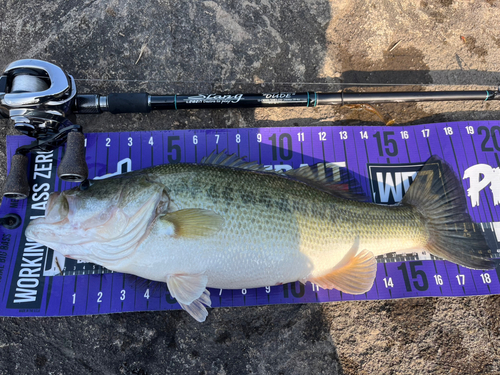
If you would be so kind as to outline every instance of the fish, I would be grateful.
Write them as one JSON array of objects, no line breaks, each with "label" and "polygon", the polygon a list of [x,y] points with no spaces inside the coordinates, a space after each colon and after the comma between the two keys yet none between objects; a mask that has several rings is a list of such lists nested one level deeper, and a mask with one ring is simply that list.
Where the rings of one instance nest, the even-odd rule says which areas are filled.
[{"label": "fish", "polygon": [[101,265],[111,270],[166,283],[170,293],[185,311],[202,323],[206,320],[211,303],[208,288],[239,289],[278,285],[296,281],[313,283],[324,289],[337,289],[345,293],[364,294],[372,288],[376,275],[378,256],[391,252],[425,250],[436,256],[472,269],[494,269],[498,264],[479,229],[468,214],[463,187],[451,168],[437,156],[433,156],[423,165],[400,203],[388,206],[367,202],[366,198],[347,190],[341,168],[331,164],[321,163],[283,172],[269,171],[262,165],[232,155],[214,152],[197,163],[166,164],[94,181],[88,180],[73,189],[52,193],[48,199],[45,216],[31,221],[25,230],[26,238],[49,247],[67,257]]}]

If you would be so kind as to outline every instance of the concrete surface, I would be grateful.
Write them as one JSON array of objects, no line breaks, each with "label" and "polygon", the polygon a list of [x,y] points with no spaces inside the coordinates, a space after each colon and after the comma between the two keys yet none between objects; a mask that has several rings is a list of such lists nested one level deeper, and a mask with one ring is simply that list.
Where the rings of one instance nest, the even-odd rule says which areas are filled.
[{"label": "concrete surface", "polygon": [[[340,83],[398,83],[395,89],[434,90],[450,88],[494,88],[500,81],[500,2],[496,0],[369,0],[195,1],[69,0],[35,1],[0,1],[0,68],[21,57],[51,60],[76,76],[80,92],[147,91],[151,93],[191,93],[217,91],[314,90],[321,91],[338,90]],[[499,296],[462,298],[422,298],[410,300],[222,309],[213,309],[205,323],[200,325],[183,312],[138,313],[68,318],[22,319],[2,318],[0,334],[0,374],[44,374],[99,373],[106,374],[245,374],[359,374],[486,373],[500,372],[499,344],[500,340]],[[134,115],[79,116],[79,122],[87,132],[133,130],[381,123],[373,114],[344,108],[322,107],[294,109],[198,110]],[[495,102],[379,105],[379,109],[402,125],[446,121],[500,119],[500,106]],[[0,121],[0,184],[4,183],[6,170],[5,135],[15,133],[9,121]],[[351,86],[352,90],[374,90],[370,88]]]}]

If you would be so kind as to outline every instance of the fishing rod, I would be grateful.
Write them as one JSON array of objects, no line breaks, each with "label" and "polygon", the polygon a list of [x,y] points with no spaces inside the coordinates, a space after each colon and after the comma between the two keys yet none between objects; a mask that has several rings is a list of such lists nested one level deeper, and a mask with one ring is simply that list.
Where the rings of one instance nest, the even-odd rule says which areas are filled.
[{"label": "fishing rod", "polygon": [[30,190],[27,176],[28,152],[50,152],[66,143],[65,153],[58,168],[58,176],[63,180],[77,182],[87,180],[88,170],[85,160],[85,152],[83,128],[75,123],[77,114],[122,113],[146,113],[156,110],[165,110],[227,108],[284,107],[314,107],[326,105],[338,105],[443,101],[476,100],[487,101],[500,99],[499,89],[474,91],[390,92],[357,93],[344,91],[332,93],[304,92],[278,92],[255,94],[237,93],[178,95],[151,95],[147,93],[112,93],[107,95],[91,94],[78,94],[74,78],[56,65],[42,60],[26,59],[9,64],[0,78],[0,116],[11,120],[18,131],[36,139],[29,145],[19,147],[11,161],[11,168],[4,187],[4,197],[12,199],[26,199]]}]

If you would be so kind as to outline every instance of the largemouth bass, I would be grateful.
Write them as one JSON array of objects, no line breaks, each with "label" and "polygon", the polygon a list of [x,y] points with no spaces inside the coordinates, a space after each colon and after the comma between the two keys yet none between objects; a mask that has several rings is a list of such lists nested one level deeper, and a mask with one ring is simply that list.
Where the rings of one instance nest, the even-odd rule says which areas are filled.
[{"label": "largemouth bass", "polygon": [[172,296],[199,322],[206,319],[210,298],[206,288],[237,289],[268,286],[297,281],[314,283],[323,288],[334,288],[350,294],[363,294],[372,288],[376,274],[376,256],[401,250],[424,249],[435,255],[470,268],[491,269],[497,265],[481,233],[466,212],[466,200],[461,184],[449,166],[436,157],[430,158],[418,174],[400,204],[389,206],[363,202],[341,188],[338,168],[322,164],[281,173],[266,171],[263,166],[246,162],[233,155],[213,154],[196,164],[167,164],[101,180],[84,182],[79,187],[60,193],[52,193],[47,204],[46,217],[33,220],[26,229],[26,237],[49,247],[68,257],[98,264],[112,270],[166,283]]}]

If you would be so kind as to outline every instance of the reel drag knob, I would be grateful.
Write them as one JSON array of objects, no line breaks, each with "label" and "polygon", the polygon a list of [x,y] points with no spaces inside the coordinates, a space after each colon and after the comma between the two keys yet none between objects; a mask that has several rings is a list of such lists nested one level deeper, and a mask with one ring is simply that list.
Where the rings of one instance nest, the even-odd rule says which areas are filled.
[{"label": "reel drag knob", "polygon": [[27,177],[28,157],[22,154],[15,154],[12,159],[10,172],[7,177],[6,182],[4,188],[4,197],[17,200],[26,199],[29,194],[30,190]]},{"label": "reel drag knob", "polygon": [[74,182],[80,182],[86,180],[88,176],[88,168],[85,159],[85,145],[84,147],[85,137],[83,133],[74,131],[67,134],[67,139],[66,150],[64,155],[58,168],[58,175],[62,180]]}]

